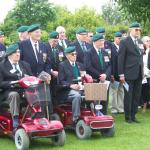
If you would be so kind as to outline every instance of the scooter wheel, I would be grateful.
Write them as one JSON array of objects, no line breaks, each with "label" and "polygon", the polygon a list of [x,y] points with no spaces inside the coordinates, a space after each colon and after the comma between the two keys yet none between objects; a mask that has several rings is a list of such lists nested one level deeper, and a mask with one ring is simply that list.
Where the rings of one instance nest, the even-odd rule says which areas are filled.
[{"label": "scooter wheel", "polygon": [[15,134],[15,142],[17,150],[25,150],[29,149],[29,145],[30,143],[29,138],[27,134],[24,129],[18,129]]},{"label": "scooter wheel", "polygon": [[82,120],[81,120],[77,122],[76,127],[76,134],[79,139],[85,139],[90,138],[92,134],[92,130],[90,126],[86,125],[84,121]]},{"label": "scooter wheel", "polygon": [[115,134],[115,124],[113,124],[112,128],[100,129],[102,130],[100,130],[102,135],[106,137],[113,137]]},{"label": "scooter wheel", "polygon": [[64,130],[63,130],[59,133],[57,133],[59,134],[53,137],[52,138],[52,142],[54,146],[63,146],[65,143],[66,139],[66,135]]}]

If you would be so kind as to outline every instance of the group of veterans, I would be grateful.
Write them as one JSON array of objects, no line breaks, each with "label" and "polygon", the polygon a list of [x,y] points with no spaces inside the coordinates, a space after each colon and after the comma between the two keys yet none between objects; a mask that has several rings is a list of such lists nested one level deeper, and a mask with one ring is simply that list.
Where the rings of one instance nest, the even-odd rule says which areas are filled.
[{"label": "group of veterans", "polygon": [[[5,37],[4,36],[4,32],[0,31],[0,96],[1,102],[7,101],[10,107],[10,112],[12,116],[14,130],[18,126],[19,122],[20,99],[21,99],[20,94],[11,83],[22,78],[26,75],[31,75],[39,77],[40,73],[44,71],[49,75],[46,81],[49,84],[51,92],[52,100],[49,107],[53,110],[52,105],[57,105],[59,102],[72,101],[72,113],[73,111],[72,119],[75,124],[80,117],[80,108],[83,92],[80,85],[76,82],[81,76],[81,71],[91,76],[95,82],[104,82],[109,79],[110,83],[108,95],[110,110],[112,114],[124,113],[126,123],[140,123],[136,116],[141,99],[143,100],[143,110],[145,112],[150,98],[150,51],[150,39],[147,35],[141,38],[141,28],[139,22],[133,22],[129,27],[128,32],[122,30],[114,33],[114,41],[112,42],[106,39],[106,32],[104,27],[97,27],[95,33],[88,31],[82,27],[78,28],[76,32],[76,40],[72,42],[67,38],[65,28],[61,26],[57,26],[56,31],[51,31],[49,34],[47,43],[41,42],[41,29],[39,24],[35,24],[28,26],[22,26],[17,29],[19,38],[18,42],[10,45],[6,48],[4,44]],[[102,110],[103,114],[107,114],[108,106],[108,100],[101,102],[103,106]]]}]

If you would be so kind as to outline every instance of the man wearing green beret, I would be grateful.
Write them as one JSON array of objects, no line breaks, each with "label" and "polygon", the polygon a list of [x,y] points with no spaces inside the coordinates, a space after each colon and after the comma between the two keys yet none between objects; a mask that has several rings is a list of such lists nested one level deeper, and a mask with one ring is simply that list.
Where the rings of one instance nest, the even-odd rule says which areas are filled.
[{"label": "man wearing green beret", "polygon": [[20,60],[20,51],[18,45],[19,44],[13,44],[9,46],[6,51],[6,56],[5,60],[0,63],[0,90],[1,88],[0,97],[2,103],[4,101],[8,103],[10,108],[10,112],[12,116],[13,123],[13,127],[14,129],[18,127],[19,121],[20,100],[20,96],[22,96],[18,93],[20,93],[14,86],[13,82],[18,80],[25,76],[26,75],[32,75],[30,66],[29,64],[25,62]]},{"label": "man wearing green beret", "polygon": [[6,48],[4,44],[5,39],[4,34],[4,32],[0,31],[0,62],[2,60],[5,54]]},{"label": "man wearing green beret", "polygon": [[[95,34],[92,39],[93,43],[93,47],[91,47],[91,49],[85,53],[84,65],[86,68],[87,73],[92,76],[93,79],[97,80],[97,82],[103,82],[110,77],[111,71],[110,60],[108,54],[104,49],[104,39],[103,35],[97,34]],[[102,102],[103,107],[102,111],[105,115],[107,112],[107,102]]]},{"label": "man wearing green beret", "polygon": [[112,114],[123,113],[124,111],[124,92],[123,85],[119,82],[118,69],[118,54],[120,42],[122,38],[122,33],[120,32],[115,32],[114,35],[114,42],[112,43],[111,56],[111,82],[109,90],[110,109]]},{"label": "man wearing green beret", "polygon": [[108,53],[110,58],[111,58],[111,42],[105,39],[106,35],[106,32],[104,27],[99,27],[97,28],[96,29],[96,34],[99,34],[103,36],[105,40],[104,44],[104,48],[107,53]]},{"label": "man wearing green beret", "polygon": [[62,47],[59,45],[58,44],[59,33],[55,31],[53,31],[49,33],[49,37],[48,42],[46,45],[46,47],[48,51],[49,58],[51,63],[51,73],[52,77],[51,84],[51,90],[53,99],[55,99],[56,92],[55,87],[57,83],[58,71],[58,67],[60,62],[63,61],[65,56],[64,57],[63,47]]},{"label": "man wearing green beret", "polygon": [[20,41],[27,40],[29,38],[28,31],[27,31],[29,27],[30,26],[21,26],[16,30],[18,31],[19,39]]},{"label": "man wearing green beret", "polygon": [[[19,43],[20,52],[20,56],[21,60],[28,62],[30,64],[33,75],[37,77],[40,76],[41,76],[42,73],[45,72],[49,75],[48,78],[48,80],[51,80],[51,66],[49,58],[48,53],[46,46],[43,42],[40,41],[41,37],[41,32],[40,25],[38,24],[32,24],[28,29],[29,39],[23,41]],[[52,112],[53,110],[52,108],[52,104],[50,100],[49,103],[49,116]],[[42,103],[42,109],[43,113],[45,112],[44,109],[45,105],[46,104]]]},{"label": "man wearing green beret", "polygon": [[46,47],[44,43],[40,41],[41,37],[41,32],[40,25],[38,24],[34,24],[30,26],[29,27],[28,29],[29,39],[23,41],[19,43],[19,47],[21,51],[21,60],[23,60],[29,63],[31,67],[32,72],[34,76],[38,76],[42,71],[44,71],[50,74],[51,68],[50,63],[48,59],[48,53]]},{"label": "man wearing green beret", "polygon": [[76,38],[77,40],[69,45],[74,46],[76,47],[77,55],[77,61],[81,63],[83,63],[84,59],[84,55],[91,46],[92,45],[86,42],[87,40],[88,31],[84,28],[83,27],[79,28],[78,28],[76,32]]},{"label": "man wearing green beret", "polygon": [[65,101],[67,100],[72,101],[72,108],[73,118],[72,118],[74,123],[77,123],[78,120],[80,115],[80,108],[81,98],[82,92],[80,91],[81,87],[77,82],[73,82],[76,80],[81,76],[80,71],[84,71],[85,70],[82,64],[76,61],[77,57],[77,53],[75,47],[73,46],[70,46],[64,50],[67,59],[59,64],[58,79],[58,84],[62,86],[62,92],[61,90],[58,94],[59,97],[60,95],[60,100],[63,101],[63,100]]},{"label": "man wearing green beret", "polygon": [[142,54],[144,49],[142,41],[140,39],[141,28],[139,23],[135,22],[134,22],[130,25],[129,30],[129,36],[120,42],[118,58],[118,72],[120,79],[121,82],[126,85],[124,103],[125,121],[128,123],[139,123],[139,122],[136,118],[136,114],[138,110],[138,105],[141,94],[141,90],[143,73],[143,54]]}]

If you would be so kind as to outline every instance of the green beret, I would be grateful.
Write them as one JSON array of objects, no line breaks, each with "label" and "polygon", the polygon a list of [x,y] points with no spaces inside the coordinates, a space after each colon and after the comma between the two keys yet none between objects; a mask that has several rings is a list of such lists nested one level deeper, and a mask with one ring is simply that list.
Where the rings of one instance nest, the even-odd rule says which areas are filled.
[{"label": "green beret", "polygon": [[84,28],[82,27],[76,30],[76,34],[80,34],[85,33],[87,34],[88,31]]},{"label": "green beret", "polygon": [[134,22],[130,24],[129,28],[140,28],[140,24],[138,22]]},{"label": "green beret", "polygon": [[0,31],[0,36],[3,36],[4,34],[4,32]]},{"label": "green beret", "polygon": [[66,48],[65,47],[64,53],[72,53],[72,52],[76,51],[76,50],[75,46],[70,46]]},{"label": "green beret", "polygon": [[120,32],[115,32],[114,35],[116,37],[122,37],[122,33]]},{"label": "green beret", "polygon": [[105,33],[105,28],[101,27],[97,27],[96,30],[97,33]]},{"label": "green beret", "polygon": [[9,46],[6,50],[6,56],[8,56],[16,52],[17,48],[18,50],[19,48],[18,44],[13,44]]},{"label": "green beret", "polygon": [[58,39],[59,33],[55,31],[53,31],[49,33],[49,38],[56,39]]},{"label": "green beret", "polygon": [[28,30],[29,26],[21,26],[16,30],[19,32],[24,32]]},{"label": "green beret", "polygon": [[32,32],[38,29],[40,29],[40,24],[32,24],[34,25],[30,25],[27,31],[30,32]]},{"label": "green beret", "polygon": [[93,35],[92,41],[95,42],[98,40],[104,40],[104,36],[99,34],[94,34],[96,35]]}]

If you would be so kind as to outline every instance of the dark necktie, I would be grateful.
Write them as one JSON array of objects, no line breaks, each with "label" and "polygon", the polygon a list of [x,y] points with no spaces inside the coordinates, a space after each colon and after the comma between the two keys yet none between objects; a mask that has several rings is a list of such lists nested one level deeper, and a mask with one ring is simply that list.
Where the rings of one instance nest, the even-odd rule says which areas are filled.
[{"label": "dark necktie", "polygon": [[13,64],[16,71],[15,72],[15,73],[18,77],[20,80],[21,76],[21,72],[18,70],[17,65],[15,62],[14,64]]},{"label": "dark necktie", "polygon": [[100,48],[98,51],[99,61],[102,68],[103,70],[103,64],[104,66],[103,60],[103,56]]},{"label": "dark necktie", "polygon": [[38,63],[38,55],[39,53],[37,47],[37,43],[34,44],[35,47],[36,59]]},{"label": "dark necktie", "polygon": [[134,42],[136,48],[139,54],[141,54],[140,48],[139,48],[137,39],[135,39]]},{"label": "dark necktie", "polygon": [[64,42],[65,41],[61,40],[62,47],[65,48]]},{"label": "dark necktie", "polygon": [[82,42],[82,48],[83,52],[86,52],[87,50],[85,43],[86,42]]},{"label": "dark necktie", "polygon": [[56,61],[56,59],[57,55],[56,57],[56,49],[54,48],[52,48],[53,57],[56,64],[57,59]]},{"label": "dark necktie", "polygon": [[76,79],[80,76],[79,75],[78,69],[75,63],[72,64],[73,72],[74,79]]}]

